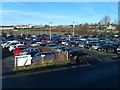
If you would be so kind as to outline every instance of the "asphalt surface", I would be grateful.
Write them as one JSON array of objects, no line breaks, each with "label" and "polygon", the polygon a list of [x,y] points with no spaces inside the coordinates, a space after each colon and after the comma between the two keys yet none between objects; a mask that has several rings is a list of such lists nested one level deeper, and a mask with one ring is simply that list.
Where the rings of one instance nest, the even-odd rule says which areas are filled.
[{"label": "asphalt surface", "polygon": [[21,76],[17,77],[5,78],[1,80],[3,80],[2,83],[3,89],[6,88],[118,88],[119,86],[119,72],[118,66],[120,63],[120,62],[116,61],[117,62],[112,62],[99,64],[93,67],[87,67],[81,68],[79,67],[75,68],[71,68],[64,70],[57,71],[53,71],[45,73],[40,73],[33,75]]}]

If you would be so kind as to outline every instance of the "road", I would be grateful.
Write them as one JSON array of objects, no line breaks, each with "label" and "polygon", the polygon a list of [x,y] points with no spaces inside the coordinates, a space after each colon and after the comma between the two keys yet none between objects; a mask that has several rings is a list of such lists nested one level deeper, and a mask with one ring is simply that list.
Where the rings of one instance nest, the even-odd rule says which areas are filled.
[{"label": "road", "polygon": [[70,68],[65,70],[55,71],[44,73],[39,73],[34,75],[20,76],[18,77],[4,78],[2,82],[3,88],[118,88],[119,84],[118,71],[118,65],[120,65],[120,62],[118,61],[114,61],[116,62],[112,62],[99,64],[93,67],[89,67],[79,68],[81,67],[74,68]]}]

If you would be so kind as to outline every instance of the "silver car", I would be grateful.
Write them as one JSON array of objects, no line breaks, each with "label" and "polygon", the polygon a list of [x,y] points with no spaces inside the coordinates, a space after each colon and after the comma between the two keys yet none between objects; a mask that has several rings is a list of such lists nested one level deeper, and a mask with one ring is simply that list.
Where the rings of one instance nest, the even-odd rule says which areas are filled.
[{"label": "silver car", "polygon": [[44,59],[46,61],[51,60],[55,60],[56,56],[54,53],[50,52],[39,52],[41,53],[36,53],[38,54],[34,55],[34,57],[32,57],[32,61],[36,61]]}]

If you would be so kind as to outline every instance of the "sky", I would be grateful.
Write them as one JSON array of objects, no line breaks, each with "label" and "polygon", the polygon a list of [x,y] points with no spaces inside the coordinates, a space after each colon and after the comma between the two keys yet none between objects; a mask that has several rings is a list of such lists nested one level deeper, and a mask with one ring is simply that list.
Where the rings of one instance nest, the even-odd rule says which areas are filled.
[{"label": "sky", "polygon": [[98,23],[105,15],[110,16],[111,20],[111,22],[114,22],[115,19],[118,19],[118,3],[116,2],[2,2],[2,4],[0,4],[1,8],[0,9],[0,16],[2,13],[2,25],[16,25],[27,24],[38,25],[42,25],[49,24],[49,22],[52,22],[52,25],[70,25],[74,23],[72,22],[76,22],[74,24],[94,23]]}]

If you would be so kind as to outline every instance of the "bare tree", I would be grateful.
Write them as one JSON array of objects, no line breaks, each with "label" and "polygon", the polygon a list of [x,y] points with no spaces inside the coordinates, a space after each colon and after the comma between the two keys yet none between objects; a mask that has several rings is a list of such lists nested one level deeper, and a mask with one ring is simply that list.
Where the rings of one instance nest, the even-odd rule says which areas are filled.
[{"label": "bare tree", "polygon": [[108,16],[104,16],[100,22],[100,24],[105,25],[109,25],[111,20],[112,19]]},{"label": "bare tree", "polygon": [[118,23],[119,22],[115,19],[113,22],[114,25],[117,25]]}]

